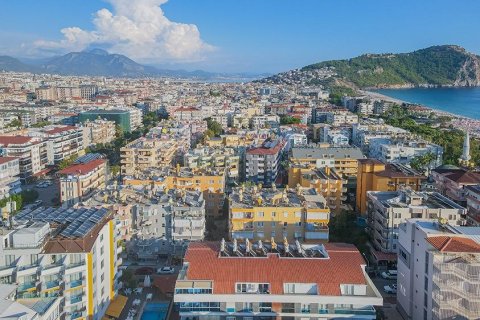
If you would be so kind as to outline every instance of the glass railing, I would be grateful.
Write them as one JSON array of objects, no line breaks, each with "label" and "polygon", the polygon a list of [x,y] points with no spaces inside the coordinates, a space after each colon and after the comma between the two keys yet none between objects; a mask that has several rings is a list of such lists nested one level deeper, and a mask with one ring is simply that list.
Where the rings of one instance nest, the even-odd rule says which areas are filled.
[{"label": "glass railing", "polygon": [[18,286],[18,290],[21,291],[26,291],[36,287],[36,283],[34,282],[25,282],[27,283],[23,283]]},{"label": "glass railing", "polygon": [[376,313],[375,309],[371,308],[367,308],[369,309],[335,309],[334,312],[336,314],[344,314],[363,315],[375,315]]},{"label": "glass railing", "polygon": [[60,281],[58,280],[55,280],[51,281],[47,281],[46,284],[46,288],[49,289],[56,287],[58,287],[60,283]]},{"label": "glass railing", "polygon": [[72,296],[70,300],[70,303],[73,304],[77,303],[82,301],[82,295],[78,295],[76,296]]},{"label": "glass railing", "polygon": [[70,288],[74,288],[77,287],[82,286],[82,279],[78,279],[80,280],[74,280],[70,282]]}]

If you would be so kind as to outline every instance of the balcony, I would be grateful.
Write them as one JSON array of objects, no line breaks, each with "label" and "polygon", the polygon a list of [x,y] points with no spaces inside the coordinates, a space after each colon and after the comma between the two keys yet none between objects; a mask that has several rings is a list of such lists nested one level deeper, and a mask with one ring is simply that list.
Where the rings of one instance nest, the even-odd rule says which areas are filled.
[{"label": "balcony", "polygon": [[59,289],[60,284],[60,280],[51,280],[53,281],[48,281],[43,283],[43,289],[42,291],[54,289],[56,288]]},{"label": "balcony", "polygon": [[37,284],[36,282],[26,282],[18,285],[18,292],[23,292],[28,291],[26,292],[34,291],[36,290]]},{"label": "balcony", "polygon": [[376,312],[374,308],[372,307],[365,307],[367,308],[353,309],[334,309],[334,313],[336,314],[353,315],[370,315],[375,316],[376,314]]},{"label": "balcony", "polygon": [[232,236],[232,238],[237,239],[253,239],[254,237],[254,233],[253,231],[249,231],[237,230],[231,232]]},{"label": "balcony", "polygon": [[21,277],[35,274],[37,273],[39,266],[40,265],[28,265],[30,266],[25,266],[19,267],[19,269],[17,271],[17,277]]},{"label": "balcony", "polygon": [[16,266],[12,265],[13,266],[5,266],[0,268],[0,277],[12,276],[15,270]]},{"label": "balcony", "polygon": [[71,305],[79,303],[83,301],[83,295],[78,295],[76,296],[72,296],[69,301]]},{"label": "balcony", "polygon": [[85,261],[81,261],[83,262],[68,264],[70,265],[65,266],[65,274],[67,275],[75,273],[77,273],[85,271]]},{"label": "balcony", "polygon": [[67,286],[67,288],[72,289],[80,287],[85,285],[85,282],[83,278],[81,279],[70,281],[70,282]]},{"label": "balcony", "polygon": [[86,316],[86,312],[78,311],[79,312],[74,312],[70,313],[70,320],[80,319],[81,318],[85,318]]},{"label": "balcony", "polygon": [[49,275],[58,274],[62,271],[63,265],[61,264],[51,264],[53,265],[48,265],[43,267],[41,270],[41,275],[44,276]]}]

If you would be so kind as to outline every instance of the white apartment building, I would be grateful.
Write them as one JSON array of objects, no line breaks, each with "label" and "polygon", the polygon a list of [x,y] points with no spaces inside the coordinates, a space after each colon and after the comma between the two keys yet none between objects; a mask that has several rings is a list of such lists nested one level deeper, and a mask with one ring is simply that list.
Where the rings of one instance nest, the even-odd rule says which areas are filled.
[{"label": "white apartment building", "polygon": [[252,148],[247,150],[245,158],[246,172],[246,180],[257,183],[261,183],[265,185],[270,185],[276,181],[279,171],[280,163],[285,145],[285,140],[275,140],[273,141],[267,140],[259,147]]},{"label": "white apartment building", "polygon": [[20,187],[21,183],[19,178],[20,172],[19,159],[14,157],[0,157],[0,199],[6,198],[13,194],[21,192],[21,188]]},{"label": "white apartment building", "polygon": [[348,111],[332,111],[326,113],[326,122],[331,125],[336,126],[347,124],[351,124],[358,123],[358,115],[352,113]]},{"label": "white apartment building", "polygon": [[452,225],[466,225],[466,209],[447,198],[436,192],[416,192],[409,189],[393,192],[367,191],[367,214],[369,229],[371,234],[373,246],[379,251],[387,253],[398,253],[398,243],[399,225],[409,219],[415,218],[432,219],[443,219]]},{"label": "white apartment building", "polygon": [[64,319],[102,319],[108,308],[110,301],[114,300],[120,287],[119,278],[123,274],[117,267],[123,262],[119,256],[123,247],[117,245],[117,237],[116,222],[112,218],[111,212],[104,208],[57,209],[40,207],[33,211],[27,210],[22,211],[10,219],[10,227],[1,227],[0,232],[0,283],[9,284],[17,283],[16,296],[17,302],[28,305],[40,307],[51,316],[40,317],[47,320]]},{"label": "white apartment building", "polygon": [[235,239],[233,243],[194,242],[189,245],[184,261],[183,269],[179,273],[175,286],[174,301],[179,311],[180,319],[279,319],[336,319],[345,317],[359,319],[376,319],[376,310],[372,307],[384,304],[381,296],[365,271],[365,262],[359,251],[352,245],[330,243],[313,245],[285,242],[281,244],[257,242],[253,243],[247,241],[241,245]]},{"label": "white apartment building", "polygon": [[83,128],[65,125],[53,125],[39,129],[29,129],[28,136],[41,138],[47,143],[47,148],[48,164],[52,165],[57,163],[72,156],[81,154],[84,150]]},{"label": "white apartment building", "polygon": [[430,153],[434,155],[434,161],[431,162],[430,169],[432,169],[441,166],[443,162],[443,148],[438,145],[426,142],[410,141],[401,140],[396,142],[391,140],[384,141],[380,140],[373,140],[370,142],[369,157],[375,158],[384,162],[393,163],[408,164],[416,157],[425,155]]},{"label": "white apartment building", "polygon": [[228,115],[224,115],[223,114],[219,115],[212,115],[211,118],[214,121],[218,123],[223,127],[221,128],[226,128],[228,127],[229,119]]},{"label": "white apartment building", "polygon": [[280,122],[280,118],[278,115],[272,114],[268,114],[266,115],[255,115],[251,117],[250,122],[252,128],[254,129],[258,129],[265,128],[272,124],[274,124],[278,125]]},{"label": "white apartment building", "polygon": [[46,141],[39,137],[15,136],[0,136],[0,155],[7,157],[14,157],[19,159],[20,178],[22,182],[25,182],[33,177],[33,175],[38,174],[42,171],[49,162],[48,157],[48,149]]},{"label": "white apartment building", "polygon": [[88,120],[82,123],[82,125],[84,136],[84,145],[87,146],[95,144],[106,144],[111,142],[115,139],[116,135],[116,126],[114,121],[105,120],[101,119],[97,119],[93,121]]},{"label": "white apartment building", "polygon": [[480,319],[480,227],[464,227],[452,226],[447,223],[437,220],[411,219],[400,225],[399,236],[397,307],[404,319],[426,320],[455,319]]}]

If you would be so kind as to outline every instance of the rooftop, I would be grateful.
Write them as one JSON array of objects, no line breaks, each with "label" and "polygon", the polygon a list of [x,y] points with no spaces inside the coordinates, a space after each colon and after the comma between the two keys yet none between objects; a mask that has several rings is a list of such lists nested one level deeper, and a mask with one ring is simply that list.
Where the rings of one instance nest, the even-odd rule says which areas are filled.
[{"label": "rooftop", "polygon": [[285,144],[285,141],[281,140],[268,140],[263,143],[260,147],[255,147],[247,150],[247,154],[256,155],[274,155],[280,152],[283,148]]},{"label": "rooftop", "polygon": [[449,236],[443,235],[439,235],[437,236],[433,236],[427,237],[427,241],[435,248],[441,252],[461,252],[476,253],[480,253],[480,244],[471,239],[456,235]]},{"label": "rooftop", "polygon": [[418,192],[408,189],[393,192],[389,191],[369,191],[367,196],[377,199],[385,208],[410,208],[414,207],[418,208],[439,209],[451,209],[464,210],[466,209],[454,202],[437,192]]},{"label": "rooftop", "polygon": [[[236,257],[224,256],[220,254],[221,244],[209,242],[195,242],[190,244],[185,257],[188,267],[185,280],[209,280],[214,282],[213,289],[215,294],[235,294],[235,284],[239,282],[256,283],[270,283],[270,294],[284,294],[284,283],[313,283],[317,285],[318,294],[341,296],[340,284],[357,284],[368,285],[363,270],[365,262],[361,254],[354,245],[339,243],[329,243],[318,247],[319,257],[313,257],[283,256],[277,253],[268,254],[264,257],[256,257],[244,256]],[[315,247],[310,250],[315,251]]]},{"label": "rooftop", "polygon": [[89,162],[77,164],[72,165],[58,172],[58,174],[63,175],[81,175],[92,172],[107,162],[103,159],[96,159]]},{"label": "rooftop", "polygon": [[347,158],[356,159],[363,159],[364,156],[360,148],[347,146],[343,147],[340,146],[336,147],[316,147],[312,146],[310,147],[296,147],[292,148],[291,152],[292,158],[297,159],[304,159],[308,158],[319,159],[328,158],[343,159]]},{"label": "rooftop", "polygon": [[246,208],[253,207],[275,207],[279,206],[290,207],[303,207],[305,206],[310,209],[316,208],[321,209],[327,209],[328,207],[325,199],[322,195],[317,193],[315,189],[311,188],[304,188],[290,189],[287,187],[283,189],[271,188],[260,188],[256,186],[251,187],[242,187],[233,189],[230,197],[233,206]]}]

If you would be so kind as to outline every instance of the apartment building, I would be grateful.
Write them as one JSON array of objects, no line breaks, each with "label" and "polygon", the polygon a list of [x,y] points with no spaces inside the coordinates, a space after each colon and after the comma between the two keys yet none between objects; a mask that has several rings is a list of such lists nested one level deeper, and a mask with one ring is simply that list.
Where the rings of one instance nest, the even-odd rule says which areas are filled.
[{"label": "apartment building", "polygon": [[172,140],[166,140],[166,141],[153,138],[142,137],[131,142],[120,149],[121,163],[121,171],[122,175],[132,175],[150,167],[155,168],[171,165],[175,157],[177,147],[177,143]]},{"label": "apartment building", "polygon": [[98,86],[94,85],[93,85],[83,84],[85,85],[80,85],[80,94],[81,98],[90,100],[94,98],[98,93]]},{"label": "apartment building", "polygon": [[50,126],[40,129],[33,129],[29,130],[29,135],[43,138],[47,144],[47,152],[50,165],[57,164],[63,160],[78,155],[82,155],[84,151],[83,131],[82,128],[78,127],[63,125],[56,125],[54,126]]},{"label": "apartment building", "polygon": [[212,115],[211,118],[214,121],[218,123],[222,126],[222,128],[226,129],[227,128],[229,123],[229,119],[228,115],[220,114],[215,114],[217,115]]},{"label": "apartment building", "polygon": [[265,128],[278,126],[280,123],[280,117],[277,115],[272,115],[266,114],[268,115],[256,115],[251,117],[250,120],[250,124],[253,129]]},{"label": "apartment building", "polygon": [[116,137],[116,126],[114,121],[105,120],[101,119],[97,119],[92,121],[86,120],[82,125],[84,136],[85,146],[96,144],[106,144],[112,142]]},{"label": "apartment building", "polygon": [[355,246],[348,244],[307,244],[283,242],[259,242],[252,243],[246,240],[243,246],[234,239],[233,243],[222,243],[202,242],[190,243],[184,261],[184,265],[178,276],[175,286],[174,301],[179,311],[180,319],[277,319],[336,319],[340,318],[375,319],[377,314],[373,306],[381,306],[383,302],[380,294],[365,271],[365,261]]},{"label": "apartment building", "polygon": [[330,210],[324,197],[314,189],[298,187],[294,189],[288,188],[282,189],[254,186],[249,188],[242,187],[233,189],[229,201],[229,230],[231,239],[247,239],[256,241],[272,238],[280,242],[285,238],[289,240],[305,240],[328,241],[329,233],[328,223],[330,219]]},{"label": "apartment building", "polygon": [[[45,320],[50,318],[50,314],[44,312],[49,310],[46,310],[25,304],[15,301],[16,289],[16,285],[4,284],[0,284],[0,318],[5,319],[16,319],[21,318],[25,320]],[[54,313],[53,318],[57,317]]]},{"label": "apartment building", "polygon": [[384,141],[381,139],[377,141],[372,139],[369,148],[369,157],[378,159],[384,162],[406,164],[404,165],[409,165],[412,160],[416,157],[423,156],[427,154],[433,154],[433,159],[428,166],[430,170],[442,165],[443,161],[443,148],[438,145],[421,141],[403,140],[390,140]]},{"label": "apartment building", "polygon": [[434,181],[434,184],[437,190],[442,194],[448,197],[463,206],[466,206],[467,202],[466,195],[466,187],[480,184],[480,172],[475,172],[464,168],[460,168],[449,165],[445,165],[431,171],[431,176]]},{"label": "apartment building", "polygon": [[480,184],[475,185],[467,186],[466,187],[467,213],[467,219],[470,225],[475,225],[480,226]]},{"label": "apartment building", "polygon": [[358,161],[357,185],[356,190],[356,207],[360,214],[365,215],[367,208],[367,191],[396,191],[403,188],[408,187],[415,191],[419,191],[423,182],[425,181],[427,177],[410,168],[400,164],[387,164],[375,159],[362,159]]},{"label": "apartment building", "polygon": [[126,177],[123,183],[134,187],[139,186],[150,186],[152,185],[170,190],[171,189],[195,191],[196,190],[201,191],[206,202],[205,208],[207,216],[214,217],[222,215],[223,211],[225,196],[225,169],[216,170],[215,168],[193,169],[178,166],[174,169],[167,167],[160,169],[151,168],[143,171],[143,174],[136,177]]},{"label": "apartment building", "polygon": [[399,225],[409,219],[415,218],[428,219],[441,219],[452,225],[466,225],[466,209],[460,206],[451,200],[435,192],[417,192],[407,189],[394,192],[381,192],[371,191],[367,192],[367,219],[373,245],[379,251],[386,253],[398,253],[398,243]]},{"label": "apartment building", "polygon": [[280,162],[283,156],[283,152],[285,145],[285,141],[280,139],[276,140],[267,140],[260,146],[251,148],[246,151],[245,162],[245,176],[246,180],[256,183],[261,183],[265,185],[270,185],[276,182],[279,172],[280,166]]},{"label": "apartment building", "polygon": [[107,177],[107,161],[103,159],[96,159],[85,163],[74,164],[58,172],[60,188],[60,200],[63,206],[69,207],[84,200],[91,195],[91,193],[99,189],[105,188]]},{"label": "apartment building", "polygon": [[16,299],[24,304],[35,305],[42,308],[52,315],[51,319],[88,319],[100,320],[108,311],[109,303],[116,298],[122,273],[117,267],[123,262],[118,256],[116,223],[112,218],[111,212],[104,208],[99,209],[82,207],[78,209],[48,208],[38,208],[34,210],[23,210],[13,217],[9,227],[2,227],[0,234],[1,241],[0,248],[0,283],[17,284]]},{"label": "apartment building", "polygon": [[335,170],[328,167],[322,168],[311,168],[308,166],[293,164],[289,167],[288,178],[288,185],[291,189],[297,187],[298,185],[304,188],[313,188],[324,197],[333,215],[340,214],[346,207],[342,204],[347,198],[347,194],[346,181],[341,176],[337,174]]},{"label": "apartment building", "polygon": [[347,124],[351,124],[358,123],[358,115],[350,112],[346,110],[339,110],[337,111],[331,111],[326,113],[326,123],[328,123],[334,126],[337,126]]},{"label": "apartment building", "polygon": [[175,120],[179,121],[188,120],[186,121],[202,120],[208,116],[200,109],[192,107],[181,107],[176,109],[172,112],[172,116]]},{"label": "apartment building", "polygon": [[14,157],[0,157],[0,200],[8,197],[13,194],[21,192],[20,184],[21,185],[19,176],[20,174],[20,170],[19,159]]},{"label": "apartment building", "polygon": [[134,206],[134,226],[142,235],[143,239],[163,239],[171,241],[178,241],[185,240],[194,241],[203,240],[205,235],[205,201],[203,197],[203,193],[199,191],[194,191],[167,189],[160,191],[156,191],[150,198],[134,196],[138,199]]},{"label": "apartment building", "polygon": [[46,141],[39,137],[17,136],[0,136],[0,155],[7,157],[14,157],[19,159],[20,178],[22,182],[26,182],[31,179],[34,175],[41,173],[49,162],[48,157],[48,150]]},{"label": "apartment building", "polygon": [[365,158],[360,149],[355,147],[310,146],[306,147],[292,148],[290,155],[290,161],[293,163],[308,165],[312,167],[321,168],[329,167],[335,169],[337,173],[345,177],[353,177],[357,176],[358,164],[357,160]]},{"label": "apartment building", "polygon": [[480,283],[479,279],[480,269],[480,246],[479,241],[480,227],[459,227],[435,220],[411,219],[400,225],[399,236],[397,308],[405,319],[480,319]]},{"label": "apartment building", "polygon": [[197,146],[196,148],[191,150],[184,155],[183,162],[185,167],[193,169],[197,168],[202,169],[213,168],[217,170],[225,170],[226,176],[226,185],[232,185],[240,179],[240,154],[233,148],[220,146],[220,147]]}]

